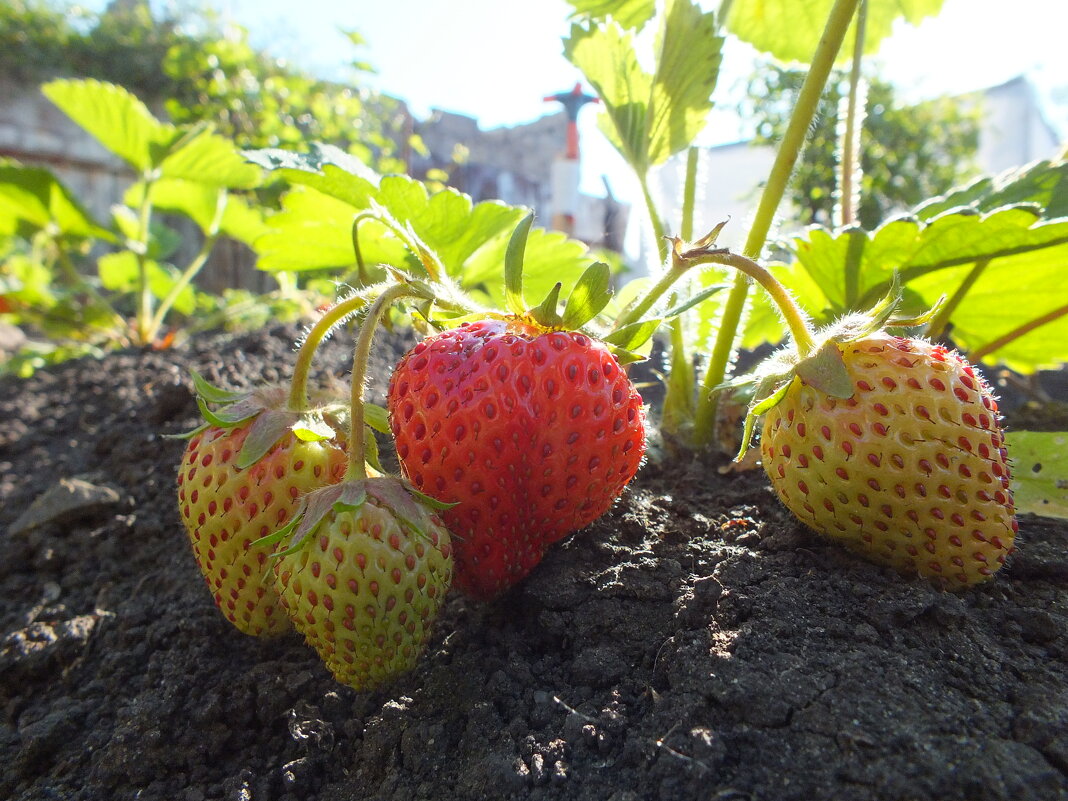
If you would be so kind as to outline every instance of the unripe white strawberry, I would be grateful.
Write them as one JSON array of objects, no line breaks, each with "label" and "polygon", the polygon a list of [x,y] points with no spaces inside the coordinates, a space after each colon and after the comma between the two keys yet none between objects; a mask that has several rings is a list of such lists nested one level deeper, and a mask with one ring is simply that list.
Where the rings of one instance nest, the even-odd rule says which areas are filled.
[{"label": "unripe white strawberry", "polygon": [[947,589],[965,587],[989,579],[1012,553],[1017,527],[1010,487],[1010,471],[996,402],[982,376],[956,353],[925,341],[874,333],[863,338],[836,343],[854,389],[852,397],[834,397],[795,375],[781,400],[765,416],[761,446],[763,464],[780,499],[808,526],[870,559],[905,572],[934,578]]}]

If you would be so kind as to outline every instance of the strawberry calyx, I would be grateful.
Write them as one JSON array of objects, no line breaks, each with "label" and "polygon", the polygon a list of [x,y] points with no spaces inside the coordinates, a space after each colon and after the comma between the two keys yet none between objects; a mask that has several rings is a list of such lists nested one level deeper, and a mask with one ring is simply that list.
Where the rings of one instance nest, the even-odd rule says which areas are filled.
[{"label": "strawberry calyx", "polygon": [[[845,365],[842,346],[866,338],[890,328],[912,328],[926,324],[937,314],[944,300],[940,299],[932,308],[917,316],[904,317],[897,314],[902,298],[900,283],[895,272],[888,291],[881,301],[865,313],[851,313],[828,325],[814,331],[805,326],[805,342],[795,341],[776,351],[750,373],[714,387],[713,392],[728,390],[749,390],[753,394],[744,423],[742,439],[736,461],[742,458],[751,445],[756,420],[780,404],[795,381],[800,381],[833,398],[846,399],[853,397],[855,391],[853,379]],[[724,249],[716,252],[737,258]],[[769,274],[768,281],[778,284]],[[774,292],[772,299],[781,300]],[[785,290],[778,286],[786,298]]]},{"label": "strawberry calyx", "polygon": [[[249,432],[235,461],[236,468],[245,469],[260,461],[288,432],[303,442],[317,442],[339,438],[345,430],[348,408],[344,403],[327,401],[303,411],[296,411],[287,407],[288,388],[281,385],[267,385],[248,392],[236,392],[217,387],[195,371],[191,371],[198,406],[204,419],[200,426],[177,437],[188,439],[210,427],[226,429],[248,426]],[[367,415],[367,423],[379,430],[389,431],[385,409],[379,407],[371,414]]]},{"label": "strawberry calyx", "polygon": [[369,503],[390,511],[394,518],[415,536],[430,540],[429,530],[440,527],[440,521],[436,521],[436,512],[451,508],[454,504],[444,503],[420,492],[403,479],[380,474],[372,468],[368,468],[368,478],[349,479],[337,484],[326,486],[309,493],[303,498],[300,506],[289,523],[274,533],[253,542],[252,547],[269,546],[288,539],[286,546],[273,554],[272,558],[280,558],[299,551],[328,515],[344,512],[356,512]]}]

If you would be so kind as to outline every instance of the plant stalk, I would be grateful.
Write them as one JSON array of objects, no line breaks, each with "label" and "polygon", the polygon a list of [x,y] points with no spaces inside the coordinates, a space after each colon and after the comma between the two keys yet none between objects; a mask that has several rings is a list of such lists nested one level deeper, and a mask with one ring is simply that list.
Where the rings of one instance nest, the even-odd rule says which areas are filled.
[{"label": "plant stalk", "polygon": [[[681,422],[692,423],[695,383],[694,367],[687,350],[683,315],[678,315],[669,324],[671,351],[670,372],[665,391],[663,427],[670,433],[678,434]],[[699,152],[697,148],[690,147],[687,154],[680,233],[683,240],[689,242],[693,237],[693,222],[696,192],[696,180]],[[677,411],[680,419],[669,420],[668,409]],[[676,298],[673,293],[669,303],[673,306]]]},{"label": "plant stalk", "polygon": [[371,347],[378,324],[385,310],[399,298],[414,294],[410,288],[402,284],[394,284],[381,293],[372,304],[360,329],[354,351],[350,403],[350,432],[348,458],[348,465],[345,477],[346,481],[367,479],[365,448],[364,388]]},{"label": "plant stalk", "polygon": [[290,411],[301,412],[308,410],[310,403],[308,388],[309,377],[313,357],[318,347],[334,327],[347,317],[366,305],[370,301],[365,294],[358,294],[338,303],[326,311],[307,333],[298,351],[290,386],[287,407]]},{"label": "plant stalk", "polygon": [[[760,201],[744,247],[743,255],[756,259],[762,251],[775,216],[806,138],[809,127],[816,114],[820,98],[855,11],[860,0],[836,0],[800,92]],[[719,329],[699,396],[695,442],[698,448],[707,447],[712,439],[718,400],[710,391],[724,379],[748,293],[748,281],[745,275],[737,275],[725,305]]]},{"label": "plant stalk", "polygon": [[986,356],[998,350],[1013,341],[1033,331],[1042,326],[1068,315],[1068,305],[1064,305],[1049,312],[1016,328],[982,347],[969,353],[970,359],[974,362],[978,362]]},{"label": "plant stalk", "polygon": [[944,333],[950,321],[951,316],[956,310],[968,292],[991,262],[990,257],[977,261],[954,293],[942,306],[928,325],[927,336],[933,339],[940,338]]},{"label": "plant stalk", "polygon": [[859,196],[855,181],[858,172],[860,137],[858,122],[858,104],[862,79],[861,68],[863,57],[867,7],[867,0],[861,0],[857,13],[857,20],[845,123],[843,134],[839,176],[840,206],[840,223],[843,228],[853,225],[857,214],[857,201]]},{"label": "plant stalk", "polygon": [[160,303],[152,317],[148,332],[150,339],[155,337],[167,314],[182,292],[196,276],[206,263],[219,237],[222,220],[228,200],[228,192],[222,188],[218,194],[215,214],[198,252]]},{"label": "plant stalk", "polygon": [[151,340],[150,326],[153,314],[153,299],[148,276],[147,255],[152,211],[151,192],[155,179],[145,175],[143,195],[139,210],[139,242],[141,246],[136,254],[140,288],[139,310],[137,317],[137,326],[139,345],[147,345]]}]

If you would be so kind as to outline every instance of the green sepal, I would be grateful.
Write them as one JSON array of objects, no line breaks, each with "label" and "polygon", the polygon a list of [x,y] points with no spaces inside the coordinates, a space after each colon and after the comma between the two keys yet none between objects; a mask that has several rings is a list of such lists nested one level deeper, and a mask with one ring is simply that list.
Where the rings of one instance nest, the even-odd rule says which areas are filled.
[{"label": "green sepal", "polygon": [[364,454],[366,464],[379,473],[385,473],[380,461],[379,449],[377,440],[371,431],[370,426],[366,426],[368,429],[364,439]]},{"label": "green sepal", "polygon": [[508,309],[513,313],[519,315],[523,314],[526,310],[523,292],[523,271],[525,251],[528,237],[534,218],[533,211],[522,219],[512,233],[506,250],[504,264],[505,288],[505,298]]},{"label": "green sepal", "polygon": [[[258,548],[273,545],[280,541],[290,534],[300,521],[300,512],[298,509],[298,513],[282,528],[270,534],[255,540],[250,544],[250,548]],[[272,556],[277,557],[283,554],[277,553]]]},{"label": "green sepal", "polygon": [[563,326],[572,331],[584,325],[598,315],[612,298],[613,292],[610,286],[611,270],[605,262],[594,262],[584,271],[573,288],[566,302],[562,319]]},{"label": "green sepal", "polygon": [[835,341],[829,339],[813,354],[799,361],[795,369],[796,374],[807,384],[833,398],[846,399],[852,397],[855,392],[853,380],[846,367],[841,350]]},{"label": "green sepal", "polygon": [[210,409],[204,399],[198,395],[196,399],[202,415],[209,424],[222,428],[232,428],[252,418],[262,411],[262,406],[257,406],[253,408],[244,405],[238,404],[217,412]]},{"label": "green sepal", "polygon": [[226,404],[233,403],[245,397],[248,393],[242,393],[226,390],[212,384],[195,370],[189,370],[193,381],[196,394],[204,400],[211,403]]},{"label": "green sepal", "polygon": [[945,305],[947,300],[947,296],[942,294],[932,307],[920,314],[912,317],[903,317],[893,316],[887,323],[887,327],[893,327],[908,328],[926,325],[940,313]]},{"label": "green sepal", "polygon": [[[756,419],[763,415],[782,402],[793,383],[792,379],[780,386],[763,399],[754,403],[749,409],[745,420],[742,438],[739,451],[734,460],[739,462],[748,450],[751,442]],[[761,381],[757,394],[758,397],[773,386],[777,377],[770,377]]]},{"label": "green sepal", "polygon": [[320,412],[309,412],[300,416],[291,426],[294,435],[303,442],[318,442],[331,439],[336,436],[336,431],[323,417]]},{"label": "green sepal", "polygon": [[387,435],[391,434],[387,409],[381,406],[370,403],[365,403],[364,410],[364,420],[367,425],[374,430]]},{"label": "green sepal", "polygon": [[728,284],[716,284],[705,288],[698,292],[682,303],[668,310],[661,315],[663,320],[669,320],[680,315],[691,308],[697,305],[718,292],[728,287]]},{"label": "green sepal", "polygon": [[530,310],[529,315],[539,324],[548,328],[558,328],[563,321],[557,311],[562,284],[558,281],[549,292],[540,305]]},{"label": "green sepal", "polygon": [[234,464],[240,469],[246,469],[260,460],[291,428],[293,424],[294,413],[278,410],[266,410],[261,413],[253,423]]},{"label": "green sepal", "polygon": [[616,359],[621,366],[638,362],[644,361],[649,357],[618,346],[609,345],[608,349]]},{"label": "green sepal", "polygon": [[652,336],[663,321],[660,317],[638,321],[627,325],[601,338],[604,343],[626,350],[633,350],[645,344]]},{"label": "green sepal", "polygon": [[185,432],[173,434],[163,434],[160,436],[164,439],[177,440],[189,440],[210,427],[209,422],[204,422],[192,430]]},{"label": "green sepal", "polygon": [[458,505],[458,502],[448,503],[440,501],[430,496],[425,494],[409,485],[406,490],[423,504],[432,508],[438,511],[442,511],[450,509]]}]

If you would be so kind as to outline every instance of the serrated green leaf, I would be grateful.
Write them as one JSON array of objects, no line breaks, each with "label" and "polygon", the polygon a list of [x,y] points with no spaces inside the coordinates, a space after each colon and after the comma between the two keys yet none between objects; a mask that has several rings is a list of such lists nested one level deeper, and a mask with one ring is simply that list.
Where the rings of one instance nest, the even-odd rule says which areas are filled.
[{"label": "serrated green leaf", "polygon": [[178,135],[177,129],[156,119],[144,104],[129,91],[113,84],[92,80],[56,80],[42,86],[42,92],[70,118],[95,138],[106,148],[140,172],[146,171],[157,164],[156,155],[161,155]]},{"label": "serrated green leaf", "polygon": [[567,0],[574,10],[571,17],[585,17],[593,20],[600,21],[610,18],[626,29],[640,30],[654,15],[656,8],[655,0]]},{"label": "serrated green leaf", "polygon": [[10,234],[19,229],[19,223],[27,224],[34,230],[52,229],[56,234],[77,237],[96,238],[111,242],[115,241],[114,235],[96,223],[67,187],[46,169],[9,164],[0,164],[0,217],[9,220]]},{"label": "serrated green leaf", "polygon": [[159,176],[164,179],[182,180],[217,187],[248,189],[258,186],[261,181],[261,171],[258,166],[249,162],[230,140],[214,133],[209,129],[204,129],[186,138],[168,153],[159,166]]},{"label": "serrated green leaf", "polygon": [[595,262],[585,270],[572,290],[566,302],[563,315],[563,327],[573,330],[585,325],[604,309],[613,294],[610,286],[611,274],[609,266],[603,262]]},{"label": "serrated green leaf", "polygon": [[[297,187],[286,194],[282,201],[282,211],[266,220],[267,230],[255,240],[255,248],[259,257],[258,266],[267,271],[295,271],[352,266],[355,262],[351,233],[352,222],[357,210],[350,204],[308,187]],[[372,219],[361,224],[361,248],[368,264],[380,262],[398,265],[405,264],[409,254],[404,245],[385,228]]]},{"label": "serrated green leaf", "polygon": [[136,254],[129,251],[120,251],[102,256],[97,262],[98,272],[102,286],[110,291],[123,292],[131,291],[139,287],[140,270]]},{"label": "serrated green leaf", "polygon": [[1054,219],[1068,216],[1068,161],[1052,162],[1046,160],[1009,170],[996,176],[985,176],[953,190],[943,196],[926,201],[912,212],[920,220],[928,221],[949,211],[964,207],[985,213],[1007,206],[1021,204],[1032,204],[1043,219]]},{"label": "serrated green leaf", "polygon": [[[914,219],[895,220],[870,233],[855,228],[837,234],[815,227],[793,243],[798,265],[804,272],[808,295],[802,302],[825,319],[872,304],[886,290],[895,271],[900,273],[907,297],[903,313],[921,312],[960,286],[976,262],[990,262],[954,310],[950,320],[955,341],[970,350],[987,349],[1018,328],[1068,307],[1068,287],[1061,276],[1068,256],[1068,219],[1044,220],[1040,211],[1029,205],[1001,208],[984,215],[970,210],[949,212],[925,222]],[[1055,367],[1068,361],[1067,321],[1057,318],[1030,333],[996,348],[988,357],[1028,373],[1042,367]]]},{"label": "serrated green leaf", "polygon": [[282,176],[291,183],[308,185],[324,193],[351,203],[358,207],[365,207],[379,180],[379,176],[362,161],[334,145],[311,142],[307,153],[300,153],[279,149],[266,149],[247,151],[243,154],[249,162],[271,172],[281,171]]},{"label": "serrated green leaf", "polygon": [[1013,463],[1012,489],[1017,513],[1028,513],[1064,519],[1068,517],[1068,432],[1049,432],[1011,431],[1006,434],[1006,446]]},{"label": "serrated green leaf", "polygon": [[[807,63],[812,59],[835,0],[733,0],[725,24],[731,33],[762,51],[769,53],[780,60]],[[901,18],[914,25],[940,11],[943,0],[867,0],[864,53],[876,53],[883,40],[891,34],[895,21]],[[838,60],[843,63],[851,58],[855,34],[851,31],[847,34]]]},{"label": "serrated green leaf", "polygon": [[565,44],[565,56],[578,67],[600,96],[606,110],[598,121],[599,126],[628,163],[641,174],[688,146],[705,125],[712,104],[710,99],[718,77],[723,39],[716,35],[717,28],[713,12],[702,13],[699,7],[688,0],[668,0],[656,38],[656,66],[652,75],[641,68],[635,50],[633,37],[614,23],[573,25]]},{"label": "serrated green leaf", "polygon": [[[569,293],[589,263],[589,250],[584,244],[561,233],[533,227],[527,238],[524,259],[524,298],[543,298],[557,282],[561,283],[563,292]],[[507,238],[502,236],[485,244],[468,259],[460,280],[465,289],[484,285],[494,306],[505,309],[504,284],[501,279]],[[514,209],[521,214],[523,209]]]}]

